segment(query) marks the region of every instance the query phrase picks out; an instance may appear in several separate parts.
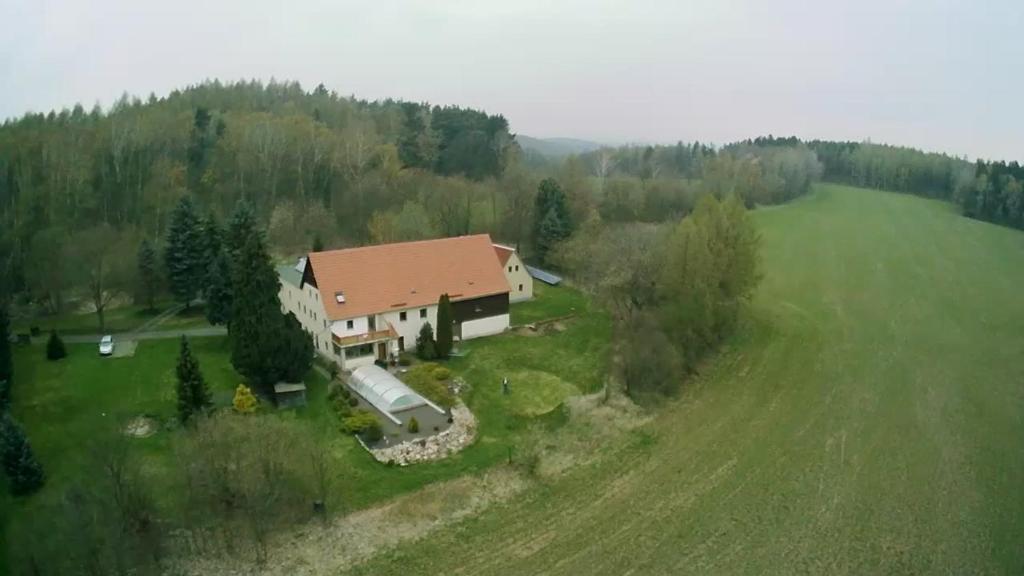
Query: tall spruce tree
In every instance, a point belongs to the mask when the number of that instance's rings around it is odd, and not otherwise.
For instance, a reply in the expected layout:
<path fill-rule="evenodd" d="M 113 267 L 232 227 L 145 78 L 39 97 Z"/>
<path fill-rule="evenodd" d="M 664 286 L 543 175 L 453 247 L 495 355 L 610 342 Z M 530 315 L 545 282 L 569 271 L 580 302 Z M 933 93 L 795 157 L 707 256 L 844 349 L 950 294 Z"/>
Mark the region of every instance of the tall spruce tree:
<path fill-rule="evenodd" d="M 214 325 L 229 324 L 231 316 L 232 301 L 231 278 L 231 263 L 225 250 L 222 246 L 218 253 L 209 263 L 208 280 L 206 290 L 206 316 L 209 322 Z"/>
<path fill-rule="evenodd" d="M 11 494 L 18 496 L 30 494 L 41 488 L 45 481 L 45 475 L 41 466 L 35 456 L 24 430 L 7 413 L 0 414 L 0 459 L 8 479 L 8 483 Z"/>
<path fill-rule="evenodd" d="M 7 301 L 0 296 L 0 414 L 10 407 L 11 399 L 11 391 L 13 384 L 14 371 L 10 343 L 10 325 L 8 307 Z"/>
<path fill-rule="evenodd" d="M 437 356 L 433 329 L 430 323 L 426 322 L 421 327 L 416 339 L 416 356 L 422 360 L 434 360 Z"/>
<path fill-rule="evenodd" d="M 191 302 L 204 288 L 207 268 L 204 263 L 205 245 L 202 229 L 194 204 L 189 196 L 184 196 L 172 213 L 165 252 L 165 259 L 168 280 L 172 294 L 188 308 Z"/>
<path fill-rule="evenodd" d="M 447 358 L 450 354 L 453 347 L 453 324 L 454 320 L 449 295 L 446 293 L 441 295 L 439 299 L 437 312 L 436 353 L 439 358 Z"/>
<path fill-rule="evenodd" d="M 233 366 L 265 397 L 272 398 L 273 385 L 283 377 L 280 355 L 285 324 L 278 297 L 279 281 L 266 249 L 262 235 L 259 231 L 253 230 L 232 264 L 232 307 L 230 329 L 232 351 L 231 358 Z"/>
<path fill-rule="evenodd" d="M 47 359 L 53 361 L 62 359 L 66 357 L 67 353 L 65 345 L 55 330 L 51 330 L 51 332 L 47 342 L 46 355 Z"/>
<path fill-rule="evenodd" d="M 139 247 L 137 258 L 138 281 L 137 294 L 137 301 L 146 303 L 147 310 L 151 311 L 155 310 L 155 300 L 159 285 L 159 271 L 157 267 L 157 255 L 151 244 L 147 239 L 143 239 Z"/>
<path fill-rule="evenodd" d="M 179 421 L 184 424 L 194 416 L 204 412 L 212 406 L 211 396 L 200 370 L 198 362 L 193 355 L 186 337 L 182 335 L 179 357 L 176 369 L 177 384 L 176 386 L 177 406 Z"/>
<path fill-rule="evenodd" d="M 293 313 L 288 313 L 284 318 L 284 331 L 281 335 L 283 343 L 280 357 L 283 379 L 288 382 L 300 382 L 311 367 L 315 352 L 313 341 L 310 335 L 302 329 L 301 325 Z"/>
<path fill-rule="evenodd" d="M 244 201 L 239 201 L 235 208 L 223 238 L 223 243 L 231 260 L 235 261 L 251 235 L 258 230 L 255 214 L 250 204 Z"/>
<path fill-rule="evenodd" d="M 543 262 L 553 246 L 569 237 L 572 231 L 572 223 L 565 193 L 554 178 L 546 178 L 539 184 L 538 191 L 535 201 L 533 231 L 534 243 L 538 257 Z"/>

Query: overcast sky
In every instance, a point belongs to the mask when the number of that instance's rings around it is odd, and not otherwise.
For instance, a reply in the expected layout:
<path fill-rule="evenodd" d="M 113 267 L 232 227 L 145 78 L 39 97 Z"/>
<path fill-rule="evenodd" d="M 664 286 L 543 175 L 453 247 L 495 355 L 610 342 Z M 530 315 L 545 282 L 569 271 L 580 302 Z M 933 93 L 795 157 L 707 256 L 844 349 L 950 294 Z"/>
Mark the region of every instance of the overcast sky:
<path fill-rule="evenodd" d="M 339 1 L 92 0 L 88 1 L 0 0 L 0 117 L 99 101 L 105 107 L 124 91 L 145 97 L 210 78 L 295 79 L 310 89 L 320 82 L 341 93 L 372 99 L 390 97 L 472 106 L 506 115 L 514 132 L 535 136 L 568 136 L 607 142 L 728 141 L 765 134 L 795 134 L 803 138 L 862 139 L 908 145 L 962 155 L 1024 160 L 1024 57 L 1024 0 L 957 2 L 944 0 L 778 1 L 570 1 L 546 0 L 390 2 L 385 0 Z"/>

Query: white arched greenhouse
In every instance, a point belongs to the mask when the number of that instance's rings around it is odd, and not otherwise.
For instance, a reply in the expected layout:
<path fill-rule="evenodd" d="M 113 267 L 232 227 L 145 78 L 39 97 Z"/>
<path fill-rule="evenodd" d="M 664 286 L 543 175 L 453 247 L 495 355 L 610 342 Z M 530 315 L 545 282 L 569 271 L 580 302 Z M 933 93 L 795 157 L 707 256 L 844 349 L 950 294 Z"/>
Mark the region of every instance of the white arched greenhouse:
<path fill-rule="evenodd" d="M 392 414 L 426 405 L 431 407 L 440 413 L 445 414 L 445 411 L 419 394 L 386 370 L 376 365 L 369 365 L 358 368 L 352 372 L 349 384 L 352 389 L 368 402 L 392 420 L 396 424 L 401 425 L 401 421 Z"/>

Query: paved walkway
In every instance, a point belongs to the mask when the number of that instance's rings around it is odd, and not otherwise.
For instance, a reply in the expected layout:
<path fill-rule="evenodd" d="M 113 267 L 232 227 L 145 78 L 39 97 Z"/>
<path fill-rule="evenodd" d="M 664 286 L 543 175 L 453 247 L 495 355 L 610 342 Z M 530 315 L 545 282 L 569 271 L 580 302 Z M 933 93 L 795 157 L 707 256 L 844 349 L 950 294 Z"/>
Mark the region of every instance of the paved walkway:
<path fill-rule="evenodd" d="M 180 330 L 167 330 L 117 333 L 113 334 L 115 343 L 133 340 L 150 340 L 179 338 L 183 335 L 190 338 L 197 337 L 211 337 L 227 335 L 227 329 L 222 326 L 210 326 L 212 327 L 195 328 Z M 61 338 L 68 343 L 98 343 L 103 335 L 99 334 L 89 335 L 69 335 Z M 44 342 L 47 337 L 39 337 L 35 341 Z"/>

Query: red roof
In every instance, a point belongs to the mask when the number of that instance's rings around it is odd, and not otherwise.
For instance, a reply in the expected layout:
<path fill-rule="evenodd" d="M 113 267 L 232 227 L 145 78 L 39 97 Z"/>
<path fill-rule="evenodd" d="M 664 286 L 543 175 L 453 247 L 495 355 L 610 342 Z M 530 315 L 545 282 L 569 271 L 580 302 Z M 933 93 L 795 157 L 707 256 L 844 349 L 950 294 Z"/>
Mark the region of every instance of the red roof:
<path fill-rule="evenodd" d="M 495 251 L 488 234 L 380 245 L 310 253 L 307 264 L 316 284 L 329 319 L 335 320 L 436 304 L 441 294 L 447 293 L 453 301 L 475 298 L 508 292 L 509 288 L 501 266 L 494 257 Z"/>
<path fill-rule="evenodd" d="M 501 266 L 504 267 L 507 263 L 511 256 L 515 251 L 515 249 L 510 247 L 498 244 L 494 244 L 493 247 L 498 259 Z"/>

